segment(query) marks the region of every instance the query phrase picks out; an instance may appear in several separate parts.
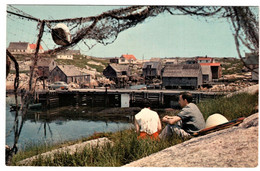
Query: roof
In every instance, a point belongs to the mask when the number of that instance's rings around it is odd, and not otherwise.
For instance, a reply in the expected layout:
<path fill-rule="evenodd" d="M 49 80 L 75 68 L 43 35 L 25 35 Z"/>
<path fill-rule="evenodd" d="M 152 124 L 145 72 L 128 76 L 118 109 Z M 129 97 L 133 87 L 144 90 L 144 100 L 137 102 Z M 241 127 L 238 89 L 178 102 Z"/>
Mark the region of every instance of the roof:
<path fill-rule="evenodd" d="M 151 68 L 153 68 L 157 69 L 160 64 L 160 62 L 152 61 L 150 62 L 145 62 L 143 66 L 143 69 L 147 68 L 148 65 L 151 65 Z"/>
<path fill-rule="evenodd" d="M 129 69 L 129 65 L 125 65 L 115 64 L 114 63 L 109 65 L 117 72 L 128 71 Z"/>
<path fill-rule="evenodd" d="M 197 57 L 196 60 L 212 60 L 214 58 L 208 57 Z"/>
<path fill-rule="evenodd" d="M 52 58 L 40 58 L 37 63 L 38 66 L 49 66 L 50 64 L 50 63 L 54 61 Z"/>
<path fill-rule="evenodd" d="M 126 54 L 128 55 L 124 55 L 120 56 L 123 57 L 128 60 L 129 60 L 133 59 L 131 60 L 137 60 L 135 56 L 134 55 L 130 55 Z"/>
<path fill-rule="evenodd" d="M 28 47 L 29 43 L 27 42 L 10 42 L 8 49 L 15 49 L 26 50 Z"/>
<path fill-rule="evenodd" d="M 63 71 L 66 76 L 77 76 L 84 75 L 86 74 L 82 74 L 74 65 L 59 65 L 56 67 L 58 67 Z"/>
<path fill-rule="evenodd" d="M 31 50 L 32 49 L 36 49 L 36 44 L 29 44 Z M 39 49 L 43 49 L 41 45 L 40 45 Z"/>
<path fill-rule="evenodd" d="M 198 64 L 173 64 L 169 65 L 166 65 L 163 72 L 163 77 L 198 77 L 201 71 L 201 66 Z"/>
<path fill-rule="evenodd" d="M 221 63 L 199 63 L 202 67 L 204 65 L 213 66 L 221 66 Z"/>

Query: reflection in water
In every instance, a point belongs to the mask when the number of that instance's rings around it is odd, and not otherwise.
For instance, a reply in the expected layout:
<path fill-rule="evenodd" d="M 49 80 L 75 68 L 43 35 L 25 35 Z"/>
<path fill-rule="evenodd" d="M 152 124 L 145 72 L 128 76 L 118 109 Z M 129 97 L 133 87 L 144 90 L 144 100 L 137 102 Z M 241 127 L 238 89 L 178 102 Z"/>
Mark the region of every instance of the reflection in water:
<path fill-rule="evenodd" d="M 56 143 L 69 140 L 74 140 L 82 137 L 86 137 L 91 135 L 96 132 L 105 132 L 116 131 L 132 127 L 133 118 L 133 114 L 137 112 L 138 109 L 127 114 L 123 109 L 109 109 L 99 108 L 75 107 L 69 106 L 71 107 L 63 107 L 45 111 L 28 111 L 24 119 L 24 123 L 22 131 L 19 138 L 18 147 L 24 147 L 28 144 L 34 143 L 39 144 L 46 143 Z M 10 112 L 10 98 L 12 97 L 7 97 L 6 106 L 6 144 L 11 146 L 14 141 L 14 134 L 12 133 L 15 116 L 15 112 Z M 18 115 L 19 119 L 21 120 L 21 115 Z"/>

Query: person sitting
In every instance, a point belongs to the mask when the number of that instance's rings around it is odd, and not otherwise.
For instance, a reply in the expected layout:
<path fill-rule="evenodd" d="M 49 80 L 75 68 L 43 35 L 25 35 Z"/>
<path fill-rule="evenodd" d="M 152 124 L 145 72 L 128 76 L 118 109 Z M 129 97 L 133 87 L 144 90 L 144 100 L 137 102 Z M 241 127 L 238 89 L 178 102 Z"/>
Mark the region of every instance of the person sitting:
<path fill-rule="evenodd" d="M 135 128 L 138 135 L 138 139 L 150 138 L 153 139 L 158 139 L 159 134 L 161 130 L 161 122 L 158 113 L 150 109 L 149 101 L 148 103 L 145 103 L 145 107 L 138 113 L 135 116 Z"/>
<path fill-rule="evenodd" d="M 163 122 L 167 123 L 166 127 L 162 130 L 161 134 L 159 135 L 160 139 L 170 139 L 175 134 L 182 137 L 190 137 L 191 134 L 205 128 L 205 120 L 201 112 L 197 106 L 193 103 L 192 102 L 192 94 L 188 92 L 181 92 L 179 96 L 179 101 L 178 101 L 182 109 L 177 115 L 178 116 L 169 116 L 167 115 L 162 118 L 162 122 Z"/>

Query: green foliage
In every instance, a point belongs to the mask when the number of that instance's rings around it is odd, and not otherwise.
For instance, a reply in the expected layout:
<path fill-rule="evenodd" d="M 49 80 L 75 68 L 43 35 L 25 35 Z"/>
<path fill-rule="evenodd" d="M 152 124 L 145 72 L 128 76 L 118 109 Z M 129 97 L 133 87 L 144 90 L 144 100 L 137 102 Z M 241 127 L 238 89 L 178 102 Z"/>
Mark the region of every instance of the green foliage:
<path fill-rule="evenodd" d="M 242 61 L 240 59 L 232 58 L 219 58 L 221 59 L 216 59 L 217 62 L 220 62 L 223 69 L 222 68 L 222 73 L 223 75 L 236 74 L 241 73 L 243 66 L 244 66 Z"/>
<path fill-rule="evenodd" d="M 200 109 L 203 114 L 205 119 L 207 119 L 209 115 L 211 115 L 215 113 L 219 113 L 225 116 L 228 120 L 232 120 L 241 117 L 246 117 L 256 112 L 256 106 L 258 106 L 258 93 L 251 95 L 247 93 L 239 93 L 241 94 L 236 94 L 231 97 L 222 97 L 217 99 L 211 100 L 202 101 L 202 102 L 198 104 L 199 109 Z"/>

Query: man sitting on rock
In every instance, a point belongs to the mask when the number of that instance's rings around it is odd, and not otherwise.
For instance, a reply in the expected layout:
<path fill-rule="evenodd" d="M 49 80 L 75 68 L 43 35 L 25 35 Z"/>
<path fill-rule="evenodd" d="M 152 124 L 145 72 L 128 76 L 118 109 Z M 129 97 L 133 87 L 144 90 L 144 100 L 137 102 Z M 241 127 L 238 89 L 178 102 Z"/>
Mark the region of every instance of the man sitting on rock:
<path fill-rule="evenodd" d="M 192 102 L 192 94 L 187 92 L 181 92 L 179 96 L 179 101 L 178 101 L 182 109 L 180 113 L 177 114 L 177 116 L 169 116 L 167 115 L 163 117 L 162 121 L 166 123 L 168 123 L 159 136 L 161 140 L 162 139 L 169 139 L 175 134 L 182 137 L 188 137 L 195 132 L 205 128 L 205 122 L 204 118 L 202 114 L 198 108 L 194 103 L 190 103 Z"/>
<path fill-rule="evenodd" d="M 140 112 L 135 115 L 135 126 L 137 134 L 139 135 L 138 138 L 139 139 L 149 138 L 153 139 L 157 139 L 160 137 L 158 137 L 161 130 L 161 122 L 158 113 L 150 109 L 150 105 L 149 102 L 147 102 L 143 105 L 145 105 L 145 109 L 144 107 Z"/>

